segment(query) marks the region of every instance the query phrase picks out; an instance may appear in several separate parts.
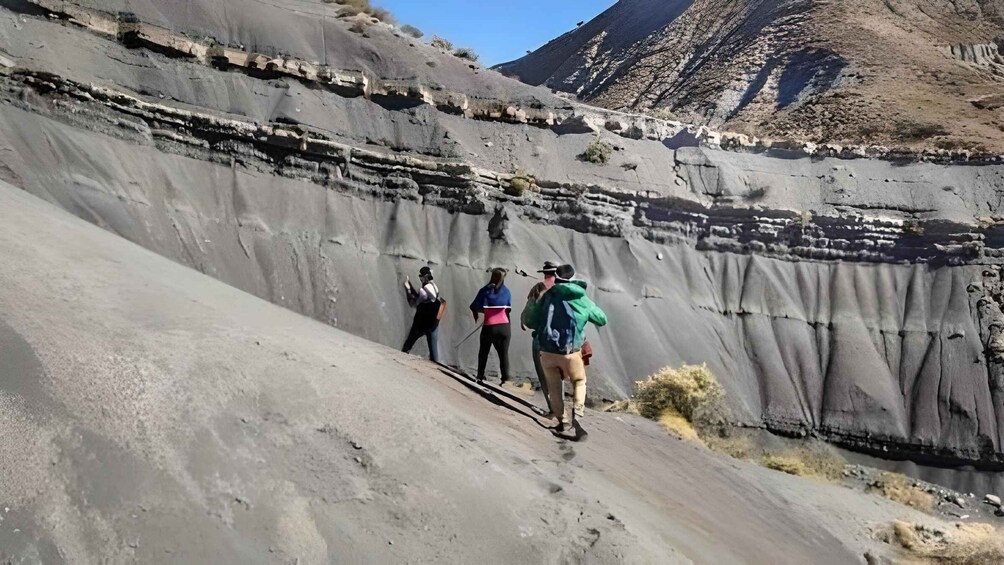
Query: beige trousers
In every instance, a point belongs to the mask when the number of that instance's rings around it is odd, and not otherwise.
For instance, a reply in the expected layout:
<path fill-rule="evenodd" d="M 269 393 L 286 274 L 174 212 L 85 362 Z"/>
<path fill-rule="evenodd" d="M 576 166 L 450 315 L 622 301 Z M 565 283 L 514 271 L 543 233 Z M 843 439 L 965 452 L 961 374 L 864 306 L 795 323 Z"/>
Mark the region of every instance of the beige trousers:
<path fill-rule="evenodd" d="M 576 416 L 582 416 L 584 411 L 587 378 L 581 352 L 565 355 L 541 352 L 540 357 L 542 367 L 547 381 L 549 408 L 562 422 L 566 422 L 564 398 L 562 394 L 562 380 L 568 380 L 574 386 L 573 407 Z"/>

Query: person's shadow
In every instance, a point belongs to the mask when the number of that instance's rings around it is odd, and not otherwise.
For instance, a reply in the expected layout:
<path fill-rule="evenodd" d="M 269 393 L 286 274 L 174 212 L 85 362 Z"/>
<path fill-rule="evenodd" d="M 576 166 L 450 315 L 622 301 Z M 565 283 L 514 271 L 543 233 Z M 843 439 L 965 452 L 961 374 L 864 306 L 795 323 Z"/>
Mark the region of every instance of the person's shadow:
<path fill-rule="evenodd" d="M 530 419 L 542 428 L 551 431 L 556 437 L 572 441 L 578 441 L 587 435 L 578 422 L 573 420 L 574 436 L 558 430 L 556 425 L 547 425 L 543 419 L 544 413 L 541 409 L 524 399 L 493 385 L 486 383 L 479 383 L 472 377 L 466 374 L 459 369 L 445 365 L 441 363 L 437 363 L 442 373 L 452 378 L 480 396 L 495 405 L 505 408 Z"/>

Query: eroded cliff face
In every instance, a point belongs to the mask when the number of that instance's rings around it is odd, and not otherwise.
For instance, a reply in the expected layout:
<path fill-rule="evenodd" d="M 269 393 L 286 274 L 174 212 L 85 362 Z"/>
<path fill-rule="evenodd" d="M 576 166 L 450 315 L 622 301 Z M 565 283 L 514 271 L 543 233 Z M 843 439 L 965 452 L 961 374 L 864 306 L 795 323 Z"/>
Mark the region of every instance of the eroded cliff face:
<path fill-rule="evenodd" d="M 247 7 L 246 15 L 197 18 L 184 10 L 143 11 L 124 18 L 68 3 L 38 2 L 47 12 L 6 11 L 0 19 L 0 46 L 10 63 L 0 76 L 0 177 L 103 227 L 248 292 L 380 343 L 399 346 L 411 315 L 399 292 L 400 279 L 430 262 L 452 307 L 442 338 L 446 361 L 473 366 L 476 345 L 453 346 L 474 327 L 464 311 L 491 266 L 509 266 L 514 297 L 524 296 L 541 261 L 558 258 L 575 264 L 612 320 L 608 328 L 595 333 L 596 363 L 590 382 L 597 399 L 630 396 L 635 381 L 668 364 L 708 363 L 727 388 L 737 423 L 789 434 L 815 434 L 854 449 L 942 464 L 973 463 L 989 469 L 1004 464 L 1004 337 L 1001 208 L 1004 167 L 811 156 L 794 151 L 734 152 L 707 145 L 708 132 L 575 106 L 416 44 L 406 57 L 452 68 L 441 84 L 423 82 L 390 56 L 410 41 L 375 23 L 365 39 L 347 32 L 343 20 L 324 22 L 325 47 L 341 56 L 251 51 L 224 43 L 236 29 L 245 45 L 283 45 L 285 27 L 256 31 L 255 20 L 294 18 L 286 7 Z M 606 166 L 583 162 L 578 156 L 598 138 L 615 148 Z M 513 355 L 517 373 L 530 375 L 529 339 L 517 339 Z M 385 49 L 376 68 L 355 53 L 375 44 Z M 446 86 L 466 80 L 478 97 Z M 518 191 L 516 177 L 531 186 Z"/>

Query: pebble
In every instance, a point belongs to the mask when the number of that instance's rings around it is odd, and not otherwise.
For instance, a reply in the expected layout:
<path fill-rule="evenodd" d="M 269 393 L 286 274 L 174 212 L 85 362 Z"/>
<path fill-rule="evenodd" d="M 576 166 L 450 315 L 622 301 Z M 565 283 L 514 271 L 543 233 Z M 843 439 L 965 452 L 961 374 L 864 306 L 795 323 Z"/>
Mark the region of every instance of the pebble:
<path fill-rule="evenodd" d="M 998 508 L 1002 508 L 1002 502 L 1000 497 L 988 493 L 985 497 L 984 502 Z"/>

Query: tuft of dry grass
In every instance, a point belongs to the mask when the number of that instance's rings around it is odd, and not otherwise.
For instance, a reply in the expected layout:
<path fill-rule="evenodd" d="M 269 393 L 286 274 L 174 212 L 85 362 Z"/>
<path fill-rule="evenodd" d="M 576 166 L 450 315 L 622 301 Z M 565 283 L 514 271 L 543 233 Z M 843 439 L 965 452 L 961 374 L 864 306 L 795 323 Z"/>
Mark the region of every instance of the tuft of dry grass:
<path fill-rule="evenodd" d="M 742 460 L 748 460 L 752 458 L 754 453 L 755 448 L 752 442 L 749 438 L 741 435 L 730 435 L 715 434 L 711 435 L 707 435 L 702 438 L 706 446 L 713 451 L 727 455 L 735 459 Z"/>
<path fill-rule="evenodd" d="M 903 475 L 896 473 L 885 472 L 881 474 L 877 480 L 870 485 L 869 490 L 880 494 L 886 498 L 927 513 L 933 512 L 935 500 L 933 496 L 915 485 L 914 481 Z"/>
<path fill-rule="evenodd" d="M 631 400 L 622 400 L 613 402 L 602 410 L 605 412 L 623 412 L 638 415 L 639 413 L 635 402 Z"/>
<path fill-rule="evenodd" d="M 1004 562 L 1004 532 L 989 524 L 969 524 L 959 523 L 944 529 L 934 528 L 902 521 L 895 521 L 878 534 L 879 539 L 888 543 L 895 543 L 909 559 L 905 562 L 919 564 L 986 565 L 998 565 Z"/>
<path fill-rule="evenodd" d="M 813 477 L 833 481 L 841 480 L 847 463 L 842 457 L 825 446 L 811 447 L 807 446 L 787 450 L 779 453 L 768 453 L 762 457 L 760 463 L 767 468 L 802 477 Z"/>
<path fill-rule="evenodd" d="M 672 408 L 668 408 L 658 417 L 658 422 L 669 431 L 683 440 L 703 443 L 698 433 L 693 424 L 678 412 Z"/>
<path fill-rule="evenodd" d="M 812 472 L 805 462 L 797 457 L 789 455 L 771 454 L 766 454 L 761 459 L 761 465 L 769 469 L 797 476 L 807 476 L 812 475 Z"/>

